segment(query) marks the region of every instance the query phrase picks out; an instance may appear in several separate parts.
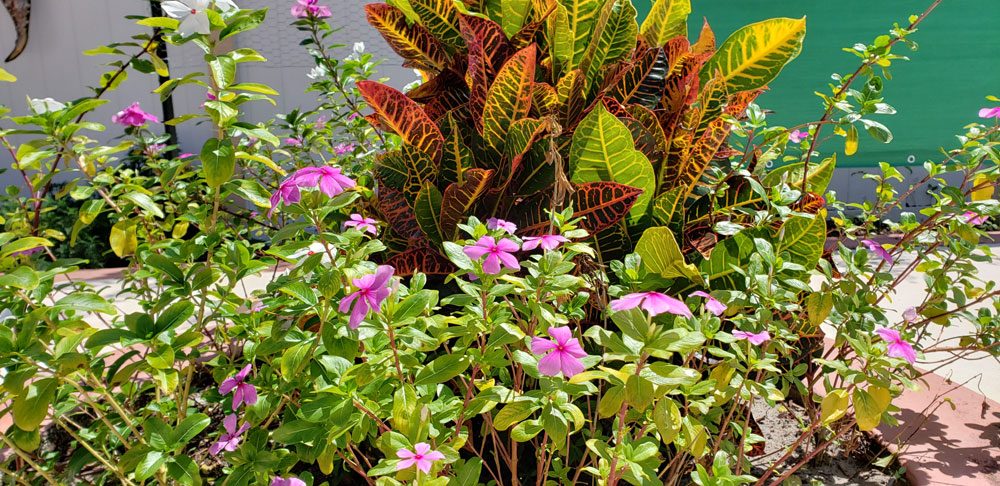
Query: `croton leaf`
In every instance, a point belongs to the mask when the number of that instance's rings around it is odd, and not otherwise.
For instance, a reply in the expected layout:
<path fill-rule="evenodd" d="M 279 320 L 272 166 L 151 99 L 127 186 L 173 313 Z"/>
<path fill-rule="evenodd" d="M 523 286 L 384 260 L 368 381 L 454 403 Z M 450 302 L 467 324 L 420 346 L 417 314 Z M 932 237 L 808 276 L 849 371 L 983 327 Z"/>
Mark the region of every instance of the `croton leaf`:
<path fill-rule="evenodd" d="M 409 144 L 403 144 L 400 149 L 384 153 L 378 156 L 374 169 L 374 174 L 380 183 L 380 187 L 388 187 L 402 192 L 407 202 L 412 206 L 421 187 L 427 182 L 434 183 L 437 173 L 437 169 L 433 160 L 426 154 Z"/>
<path fill-rule="evenodd" d="M 793 262 L 801 265 L 808 269 L 814 269 L 822 255 L 826 239 L 826 210 L 821 210 L 818 214 L 811 216 L 792 216 L 782 225 L 775 248 L 776 253 L 788 252 Z"/>
<path fill-rule="evenodd" d="M 699 96 L 699 104 L 701 108 L 701 118 L 699 122 L 698 129 L 695 133 L 696 138 L 700 136 L 707 128 L 709 123 L 715 120 L 722 114 L 727 102 L 728 96 L 726 85 L 723 80 L 720 73 L 717 72 L 715 76 L 708 81 L 701 89 Z"/>
<path fill-rule="evenodd" d="M 464 50 L 458 18 L 459 13 L 451 0 L 408 0 L 408 3 L 419 18 L 422 25 L 435 37 L 445 44 L 460 51 Z"/>
<path fill-rule="evenodd" d="M 495 173 L 493 169 L 480 169 L 476 168 L 464 172 L 465 184 L 454 183 L 448 186 L 444 192 L 442 199 L 440 218 L 440 226 L 443 238 L 449 240 L 455 238 L 458 223 L 468 218 L 474 205 L 479 201 L 480 197 L 489 189 Z"/>
<path fill-rule="evenodd" d="M 584 79 L 583 72 L 577 69 L 568 72 L 557 82 L 556 89 L 557 97 L 560 107 L 560 123 L 567 129 L 573 129 L 576 122 L 586 106 L 584 92 Z"/>
<path fill-rule="evenodd" d="M 819 212 L 825 209 L 826 201 L 822 195 L 814 192 L 806 192 L 796 203 L 792 205 L 792 209 L 799 212 L 811 214 L 819 214 Z"/>
<path fill-rule="evenodd" d="M 451 69 L 447 69 L 432 77 L 426 82 L 406 93 L 407 96 L 417 102 L 425 104 L 424 110 L 429 112 L 427 104 L 433 104 L 441 115 L 453 109 L 466 105 L 469 100 L 469 90 L 462 76 Z M 427 115 L 432 119 L 436 119 L 435 113 Z"/>
<path fill-rule="evenodd" d="M 574 39 L 569 21 L 567 8 L 561 2 L 553 2 L 556 8 L 546 19 L 546 32 L 549 43 L 548 50 L 552 61 L 553 79 L 558 79 L 572 63 L 574 52 Z"/>
<path fill-rule="evenodd" d="M 705 132 L 693 145 L 687 155 L 676 168 L 670 168 L 668 176 L 669 180 L 663 182 L 668 189 L 675 187 L 686 187 L 686 197 L 691 194 L 706 169 L 716 153 L 728 137 L 731 125 L 723 119 L 719 118 L 711 122 Z"/>
<path fill-rule="evenodd" d="M 763 93 L 763 89 L 756 90 L 744 91 L 730 95 L 725 111 L 729 115 L 739 119 L 744 119 L 746 116 L 745 112 L 750 103 L 754 101 L 756 97 Z"/>
<path fill-rule="evenodd" d="M 661 225 L 670 226 L 674 229 L 683 224 L 683 190 L 686 188 L 676 187 L 659 195 L 653 200 L 651 212 L 654 221 Z"/>
<path fill-rule="evenodd" d="M 697 199 L 685 212 L 685 218 L 686 224 L 696 223 L 707 219 L 711 216 L 731 215 L 738 209 L 747 209 L 758 210 L 763 208 L 766 194 L 762 194 L 763 186 L 744 176 L 738 175 L 727 178 L 724 182 L 728 187 L 724 193 L 720 195 L 707 194 Z"/>
<path fill-rule="evenodd" d="M 506 174 L 500 174 L 504 178 L 504 184 L 498 188 L 505 188 L 518 170 L 524 156 L 536 143 L 538 138 L 547 130 L 548 124 L 540 120 L 529 118 L 525 118 L 516 122 L 512 125 L 507 137 L 504 148 L 505 159 L 508 161 L 509 169 Z"/>
<path fill-rule="evenodd" d="M 690 0 L 656 0 L 641 27 L 640 32 L 647 44 L 651 46 L 663 46 L 672 38 L 687 35 L 687 17 L 691 11 Z"/>
<path fill-rule="evenodd" d="M 580 222 L 580 227 L 592 235 L 621 221 L 629 212 L 642 193 L 641 189 L 613 182 L 592 182 L 573 186 L 574 190 L 570 195 L 570 202 L 574 210 L 573 218 L 586 218 Z M 551 219 L 546 211 L 551 208 L 551 190 L 545 190 L 523 199 L 514 204 L 509 213 L 508 219 L 514 221 L 519 227 L 518 233 L 526 236 L 547 234 Z"/>
<path fill-rule="evenodd" d="M 406 142 L 432 157 L 435 161 L 439 159 L 443 137 L 437 126 L 420 107 L 417 103 L 402 93 L 388 86 L 378 83 L 366 80 L 357 82 L 358 90 L 370 107 L 374 109 L 382 123 L 399 136 Z"/>
<path fill-rule="evenodd" d="M 382 36 L 393 50 L 407 61 L 412 67 L 433 71 L 439 71 L 445 67 L 449 60 L 447 52 L 441 42 L 424 27 L 417 23 L 409 24 L 404 13 L 399 9 L 391 5 L 383 3 L 365 5 L 368 21 Z"/>
<path fill-rule="evenodd" d="M 424 233 L 434 243 L 440 244 L 443 240 L 439 224 L 439 217 L 442 206 L 442 196 L 439 190 L 431 183 L 427 181 L 421 187 L 415 199 L 413 208 L 417 222 Z"/>
<path fill-rule="evenodd" d="M 638 29 L 638 25 L 635 19 L 636 11 L 629 0 L 606 0 L 587 49 L 581 62 L 581 68 L 585 73 L 585 90 L 589 90 L 593 87 L 600 85 L 606 70 L 606 66 L 620 59 L 635 47 Z"/>
<path fill-rule="evenodd" d="M 461 32 L 469 51 L 468 66 L 465 77 L 466 83 L 469 88 L 469 110 L 477 129 L 482 132 L 482 116 L 487 94 L 490 84 L 505 61 L 514 51 L 500 26 L 488 19 L 464 15 L 460 15 L 459 20 Z"/>
<path fill-rule="evenodd" d="M 817 164 L 812 164 L 809 168 L 807 178 L 807 190 L 821 194 L 825 192 L 832 178 L 836 164 L 836 153 Z M 801 188 L 803 172 L 803 163 L 799 162 L 778 167 L 771 170 L 762 178 L 762 183 L 768 187 L 773 187 L 784 181 L 791 187 L 796 189 Z"/>
<path fill-rule="evenodd" d="M 565 34 L 567 38 L 572 40 L 572 55 L 569 62 L 563 68 L 567 71 L 580 67 L 584 54 L 590 41 L 601 10 L 602 3 L 598 0 L 563 0 L 559 2 L 566 8 L 567 20 L 566 26 L 568 30 Z M 561 31 L 558 35 L 564 35 Z"/>
<path fill-rule="evenodd" d="M 641 105 L 631 105 L 626 108 L 630 116 L 642 124 L 652 135 L 655 141 L 657 151 L 665 152 L 668 148 L 668 143 L 666 135 L 655 114 L 647 108 Z"/>
<path fill-rule="evenodd" d="M 501 2 L 502 28 L 509 39 L 519 32 L 524 25 L 531 11 L 532 3 L 530 0 L 504 0 Z"/>
<path fill-rule="evenodd" d="M 483 110 L 483 134 L 487 143 L 498 150 L 503 148 L 507 133 L 513 122 L 528 116 L 532 100 L 532 85 L 535 73 L 536 46 L 532 44 L 514 54 L 502 67 L 487 94 Z"/>
<path fill-rule="evenodd" d="M 594 234 L 590 241 L 594 248 L 601 256 L 605 261 L 622 259 L 628 254 L 632 252 L 633 246 L 629 237 L 626 225 L 623 220 Z"/>
<path fill-rule="evenodd" d="M 719 242 L 712 252 L 710 258 L 702 261 L 698 264 L 700 273 L 706 277 L 707 286 L 715 290 L 744 290 L 746 286 L 745 277 L 736 271 L 749 261 L 754 249 L 753 237 L 749 235 L 749 230 L 744 230 Z"/>
<path fill-rule="evenodd" d="M 406 200 L 401 191 L 386 187 L 380 187 L 379 192 L 377 206 L 382 217 L 392 228 L 399 235 L 413 241 L 426 240 L 426 236 L 422 231 L 413 210 Z"/>
<path fill-rule="evenodd" d="M 442 119 L 441 128 L 444 139 L 442 155 L 439 165 L 437 181 L 438 187 L 446 187 L 450 184 L 455 183 L 464 184 L 463 172 L 474 165 L 473 153 L 466 144 L 463 137 L 463 131 L 456 117 L 454 112 L 450 112 Z"/>
<path fill-rule="evenodd" d="M 659 80 L 659 91 L 652 93 L 647 93 L 654 96 L 656 102 L 662 92 L 665 81 L 666 62 L 665 57 L 659 68 L 658 72 L 654 73 L 654 69 L 657 65 L 657 61 L 661 55 L 661 48 L 647 49 L 634 60 L 627 65 L 618 76 L 616 82 L 607 95 L 623 103 L 628 103 L 642 89 L 646 79 L 652 75 Z M 652 87 L 652 91 L 656 91 L 655 86 L 647 86 L 647 90 Z"/>
<path fill-rule="evenodd" d="M 386 260 L 385 264 L 392 266 L 395 270 L 395 275 L 404 276 L 411 276 L 418 272 L 430 275 L 448 275 L 458 270 L 450 261 L 435 250 L 427 247 L 420 247 L 411 249 L 401 253 L 397 254 Z"/>
<path fill-rule="evenodd" d="M 546 83 L 533 83 L 532 92 L 532 115 L 547 116 L 556 112 L 559 107 L 558 98 L 555 89 L 550 85 Z"/>
<path fill-rule="evenodd" d="M 716 39 L 714 33 L 710 27 L 706 17 L 703 21 L 703 25 L 697 41 L 691 48 L 692 54 L 700 55 L 713 54 L 716 48 Z"/>
<path fill-rule="evenodd" d="M 805 17 L 801 19 L 776 18 L 748 25 L 734 32 L 718 49 L 702 68 L 700 74 L 702 84 L 708 81 L 717 70 L 721 71 L 725 83 L 731 92 L 751 90 L 761 88 L 775 78 L 783 67 L 797 56 L 802 48 L 802 42 L 806 32 Z"/>
<path fill-rule="evenodd" d="M 652 167 L 645 155 L 635 149 L 632 135 L 623 123 L 608 112 L 602 104 L 598 104 L 577 127 L 573 135 L 569 161 L 570 181 L 576 183 L 611 181 L 639 189 L 643 192 L 634 203 L 629 214 L 630 218 L 635 219 L 645 214 L 655 189 L 655 177 Z"/>
<path fill-rule="evenodd" d="M 640 257 L 640 270 L 645 273 L 650 273 L 668 279 L 683 278 L 694 281 L 703 285 L 704 281 L 696 266 L 686 263 L 672 230 L 667 227 L 652 227 L 645 230 L 635 247 L 635 251 Z"/>

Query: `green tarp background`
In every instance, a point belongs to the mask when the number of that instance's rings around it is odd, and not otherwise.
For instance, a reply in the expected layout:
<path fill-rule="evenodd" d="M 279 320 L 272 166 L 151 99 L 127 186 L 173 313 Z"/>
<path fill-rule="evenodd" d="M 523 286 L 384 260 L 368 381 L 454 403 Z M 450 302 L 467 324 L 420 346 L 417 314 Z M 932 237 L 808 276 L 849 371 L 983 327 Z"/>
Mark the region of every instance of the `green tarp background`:
<path fill-rule="evenodd" d="M 911 37 L 920 47 L 913 52 L 900 42 L 892 52 L 910 57 L 910 61 L 895 61 L 891 67 L 893 80 L 886 82 L 883 94 L 885 101 L 897 109 L 897 115 L 878 115 L 873 118 L 889 127 L 895 138 L 890 144 L 879 144 L 862 130 L 859 152 L 851 157 L 838 157 L 838 167 L 871 167 L 883 161 L 896 165 L 920 165 L 927 159 L 941 160 L 938 147 L 954 148 L 959 144 L 953 135 L 961 133 L 963 126 L 977 120 L 979 108 L 997 105 L 984 97 L 991 94 L 1000 97 L 1000 0 L 944 0 Z M 829 94 L 830 75 L 835 72 L 848 75 L 857 68 L 861 59 L 841 49 L 859 42 L 871 43 L 876 36 L 887 33 L 894 21 L 905 27 L 909 15 L 922 13 L 932 0 L 852 0 L 830 1 L 802 0 L 796 2 L 773 0 L 692 0 L 692 13 L 689 18 L 689 37 L 695 41 L 706 16 L 720 44 L 735 30 L 747 24 L 774 17 L 807 17 L 807 32 L 802 53 L 770 84 L 771 91 L 758 98 L 759 105 L 776 113 L 769 117 L 769 124 L 791 126 L 819 119 L 822 113 L 821 101 L 813 92 L 820 91 Z M 640 24 L 651 8 L 651 0 L 634 0 Z M 834 137 L 821 147 L 821 152 L 842 151 L 843 138 Z M 828 126 L 823 133 L 833 133 Z"/>

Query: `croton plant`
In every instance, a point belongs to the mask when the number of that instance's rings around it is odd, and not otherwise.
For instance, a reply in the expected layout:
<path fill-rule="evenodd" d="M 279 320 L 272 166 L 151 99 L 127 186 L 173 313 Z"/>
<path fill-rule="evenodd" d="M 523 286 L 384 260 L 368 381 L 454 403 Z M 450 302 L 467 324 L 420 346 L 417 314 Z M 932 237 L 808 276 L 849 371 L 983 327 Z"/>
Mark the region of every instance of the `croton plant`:
<path fill-rule="evenodd" d="M 745 154 L 728 147 L 731 123 L 800 50 L 805 33 L 805 19 L 772 19 L 742 27 L 719 46 L 707 20 L 694 44 L 687 39 L 689 0 L 658 0 L 641 26 L 636 22 L 636 10 L 628 0 L 510 0 L 457 3 L 445 0 L 398 0 L 366 6 L 368 20 L 407 64 L 423 72 L 427 82 L 404 94 L 384 84 L 363 81 L 358 88 L 375 112 L 368 120 L 405 141 L 398 149 L 381 155 L 375 169 L 378 182 L 378 211 L 391 229 L 386 239 L 395 255 L 388 260 L 401 272 L 449 273 L 454 269 L 439 255 L 440 244 L 458 235 L 457 224 L 469 215 L 500 218 L 516 223 L 519 236 L 536 236 L 550 232 L 547 211 L 571 206 L 599 252 L 601 263 L 623 257 L 637 247 L 647 254 L 684 252 L 692 264 L 725 273 L 738 254 L 739 242 L 723 243 L 736 252 L 711 252 L 723 235 L 713 228 L 720 216 L 737 224 L 746 211 L 761 209 L 770 195 L 760 181 L 729 172 L 728 158 Z M 789 219 L 770 236 L 780 246 L 797 246 L 806 266 L 816 265 L 825 231 L 821 218 Z M 679 272 L 699 281 L 693 267 L 665 268 L 656 264 L 673 258 L 643 258 L 646 270 L 670 278 Z M 816 214 L 822 207 L 822 197 L 806 195 L 800 208 Z M 827 166 L 811 189 L 822 194 L 833 166 Z"/>

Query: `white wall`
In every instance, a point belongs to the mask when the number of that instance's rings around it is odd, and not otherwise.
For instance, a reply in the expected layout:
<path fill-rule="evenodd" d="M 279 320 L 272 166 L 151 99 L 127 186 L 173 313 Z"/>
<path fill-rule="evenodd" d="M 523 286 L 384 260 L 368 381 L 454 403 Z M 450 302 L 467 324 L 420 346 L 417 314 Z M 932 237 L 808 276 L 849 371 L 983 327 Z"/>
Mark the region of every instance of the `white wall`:
<path fill-rule="evenodd" d="M 124 15 L 149 15 L 149 3 L 144 0 L 33 0 L 32 5 L 30 39 L 27 47 L 17 60 L 0 66 L 18 77 L 17 83 L 0 83 L 0 104 L 9 107 L 16 116 L 27 113 L 26 96 L 67 101 L 92 94 L 85 86 L 97 85 L 101 74 L 114 68 L 101 64 L 114 60 L 113 56 L 83 56 L 82 51 L 110 43 L 128 41 L 130 36 L 148 29 L 126 19 Z M 262 121 L 295 108 L 315 106 L 316 93 L 303 93 L 310 80 L 306 76 L 314 64 L 299 41 L 306 36 L 293 27 L 289 8 L 294 2 L 290 0 L 236 0 L 240 7 L 246 9 L 270 8 L 266 22 L 255 30 L 235 36 L 235 47 L 253 47 L 268 59 L 268 63 L 244 63 L 238 68 L 237 81 L 269 84 L 282 95 L 275 97 L 277 107 L 262 101 L 245 104 L 243 120 L 253 122 Z M 329 42 L 348 45 L 331 53 L 339 57 L 347 57 L 355 41 L 362 41 L 375 58 L 391 58 L 379 67 L 379 75 L 391 77 L 390 84 L 399 88 L 415 79 L 413 72 L 400 66 L 401 62 L 375 30 L 366 23 L 363 6 L 376 0 L 328 0 L 334 16 L 329 23 L 343 28 L 329 37 Z M 159 96 L 151 92 L 160 84 L 155 74 L 146 75 L 130 70 L 128 79 L 117 90 L 104 95 L 110 101 L 87 118 L 108 125 L 107 132 L 89 135 L 106 142 L 122 134 L 121 128 L 110 124 L 110 116 L 134 101 L 139 101 L 145 110 L 162 118 Z M 207 72 L 202 51 L 194 45 L 169 46 L 168 60 L 173 78 L 191 72 Z M 175 115 L 199 111 L 206 92 L 199 85 L 187 85 L 176 90 L 173 98 Z M 177 127 L 182 152 L 199 152 L 202 142 L 212 134 L 206 126 L 188 122 Z M 5 10 L 0 10 L 0 60 L 12 49 L 16 37 L 14 26 Z M 21 183 L 20 175 L 9 170 L 0 176 L 2 186 Z M 9 168 L 13 158 L 5 151 L 0 151 L 0 167 Z M 122 48 L 132 54 L 137 48 Z"/>

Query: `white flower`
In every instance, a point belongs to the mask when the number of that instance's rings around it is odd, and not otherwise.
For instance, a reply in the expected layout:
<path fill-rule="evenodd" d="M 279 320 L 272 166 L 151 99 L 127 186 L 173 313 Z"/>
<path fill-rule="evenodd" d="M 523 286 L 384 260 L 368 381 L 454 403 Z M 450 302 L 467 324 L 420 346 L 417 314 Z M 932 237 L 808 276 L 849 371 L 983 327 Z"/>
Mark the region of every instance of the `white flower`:
<path fill-rule="evenodd" d="M 34 113 L 39 114 L 57 111 L 64 109 L 66 105 L 51 98 L 45 98 L 43 99 L 29 99 L 29 105 Z"/>
<path fill-rule="evenodd" d="M 176 32 L 183 37 L 187 37 L 196 33 L 206 35 L 211 33 L 209 20 L 206 11 L 208 8 L 211 0 L 170 0 L 162 3 L 162 8 L 167 15 L 174 18 L 183 19 L 178 27 Z"/>
<path fill-rule="evenodd" d="M 352 53 L 345 59 L 355 61 L 360 61 L 365 49 L 365 44 L 362 42 L 355 42 Z"/>
<path fill-rule="evenodd" d="M 8 320 L 12 320 L 17 318 L 16 317 L 9 309 L 6 308 L 1 311 L 0 312 L 0 323 L 2 323 Z"/>
<path fill-rule="evenodd" d="M 317 65 L 306 75 L 311 79 L 325 78 L 327 75 L 327 69 L 323 66 Z"/>
<path fill-rule="evenodd" d="M 216 0 L 215 4 L 217 8 L 224 12 L 227 12 L 231 10 L 239 10 L 239 7 L 231 0 Z"/>

